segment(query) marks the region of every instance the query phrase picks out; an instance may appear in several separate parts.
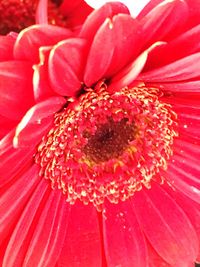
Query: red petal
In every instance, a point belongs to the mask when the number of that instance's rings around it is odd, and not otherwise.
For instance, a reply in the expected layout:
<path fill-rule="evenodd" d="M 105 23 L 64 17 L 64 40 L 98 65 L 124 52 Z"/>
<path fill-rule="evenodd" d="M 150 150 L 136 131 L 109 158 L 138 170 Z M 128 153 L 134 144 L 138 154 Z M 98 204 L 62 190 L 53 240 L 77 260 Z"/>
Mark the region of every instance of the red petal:
<path fill-rule="evenodd" d="M 36 13 L 36 24 L 48 24 L 48 0 L 40 0 L 38 3 Z"/>
<path fill-rule="evenodd" d="M 27 110 L 33 103 L 33 97 L 32 78 L 33 72 L 31 64 L 23 61 L 9 61 L 5 62 L 0 62 L 0 104 L 1 102 L 0 109 L 0 114 L 6 117 L 17 120 L 21 118 Z"/>
<path fill-rule="evenodd" d="M 24 146 L 35 146 L 40 140 L 44 134 L 44 132 L 48 129 L 51 124 L 53 120 L 53 116 L 56 111 L 59 111 L 66 102 L 66 100 L 62 97 L 52 97 L 50 98 L 37 104 L 30 109 L 26 114 L 18 125 L 16 129 L 14 140 L 14 145 L 15 147 Z"/>
<path fill-rule="evenodd" d="M 131 62 L 138 54 L 140 50 L 141 46 L 141 41 L 140 26 L 136 20 L 134 20 L 130 15 L 121 14 L 114 16 L 112 20 L 108 19 L 102 24 L 94 38 L 88 58 L 85 73 L 84 79 L 87 85 L 91 85 L 95 82 L 104 77 L 106 78 L 110 76 L 115 73 L 127 64 Z M 131 48 L 134 47 L 134 49 Z"/>
<path fill-rule="evenodd" d="M 23 266 L 23 261 L 31 239 L 35 226 L 38 217 L 42 209 L 41 204 L 47 189 L 50 189 L 48 183 L 43 179 L 42 179 L 35 190 L 33 194 L 29 200 L 20 218 L 15 227 L 14 231 L 11 236 L 9 243 L 8 243 L 5 255 L 4 254 L 3 266 Z"/>
<path fill-rule="evenodd" d="M 44 48 L 40 48 L 40 62 L 38 65 L 34 65 L 33 68 L 34 69 L 33 82 L 34 97 L 37 103 L 44 100 L 50 97 L 55 95 L 55 93 L 51 87 L 50 85 L 48 71 L 48 64 L 49 54 L 51 50 L 51 47 L 42 47 Z"/>
<path fill-rule="evenodd" d="M 135 215 L 133 211 L 132 206 L 129 201 L 121 202 L 117 204 L 106 203 L 105 208 L 103 214 L 104 234 L 105 244 L 105 250 L 107 261 L 109 267 L 122 266 L 131 267 L 135 266 L 142 267 L 148 267 L 148 261 L 146 253 L 146 248 L 143 235 L 141 231 Z"/>
<path fill-rule="evenodd" d="M 23 263 L 24 266 L 39 267 L 55 266 L 56 262 L 59 257 L 63 244 L 66 230 L 66 222 L 68 215 L 69 207 L 65 201 L 61 192 L 52 190 L 52 191 L 46 202 L 40 217 L 38 221 L 35 225 L 35 230 L 30 244 Z"/>
<path fill-rule="evenodd" d="M 6 184 L 11 181 L 13 177 L 17 177 L 20 173 L 25 167 L 25 166 L 29 166 L 32 161 L 33 156 L 35 148 L 29 149 L 31 148 L 15 149 L 13 146 L 14 130 L 11 132 L 0 141 L 0 160 L 1 164 L 0 171 L 0 178 L 1 176 L 0 183 L 0 187 L 4 186 Z"/>
<path fill-rule="evenodd" d="M 96 10 L 93 11 L 88 17 L 83 25 L 80 33 L 80 37 L 82 37 L 88 40 L 89 41 L 91 41 L 98 30 L 98 29 L 105 20 L 109 18 L 111 19 L 114 15 L 122 13 L 123 14 L 129 14 L 129 11 L 127 7 L 123 4 L 119 2 L 110 2 L 112 3 L 107 3 L 100 8 Z"/>
<path fill-rule="evenodd" d="M 10 34 L 6 36 L 0 36 L 0 61 L 5 61 L 13 59 L 13 50 L 14 44 L 16 40 L 17 34 L 16 35 L 12 34 L 12 35 Z"/>
<path fill-rule="evenodd" d="M 79 25 L 83 23 L 88 15 L 94 10 L 83 0 L 76 1 L 72 1 L 64 0 L 60 6 L 59 8 L 61 13 L 65 15 L 67 18 L 67 24 L 71 26 L 69 27 L 74 27 Z"/>
<path fill-rule="evenodd" d="M 38 175 L 38 166 L 33 166 L 22 176 L 18 179 L 11 185 L 6 187 L 7 188 L 1 190 L 0 207 L 0 229 L 1 241 L 8 235 L 11 229 L 15 226 L 18 219 L 27 202 L 40 179 Z"/>
<path fill-rule="evenodd" d="M 200 25 L 199 25 L 190 30 L 180 35 L 175 39 L 172 41 L 161 46 L 157 47 L 152 51 L 149 54 L 148 60 L 147 61 L 147 65 L 145 66 L 145 70 L 150 70 L 150 69 L 165 65 L 176 60 L 180 59 L 189 55 L 200 51 L 200 44 L 199 40 L 200 32 Z"/>
<path fill-rule="evenodd" d="M 19 121 L 12 120 L 0 115 L 0 140 L 6 135 L 17 125 Z"/>
<path fill-rule="evenodd" d="M 162 258 L 167 262 L 173 266 L 181 267 L 185 265 L 188 265 L 195 261 L 197 255 L 198 249 L 198 241 L 195 230 L 187 217 L 183 211 L 171 197 L 164 191 L 162 187 L 154 183 L 151 188 L 152 189 L 147 190 L 143 189 L 139 192 L 135 194 L 133 201 L 137 217 L 139 221 L 140 225 L 149 241 L 153 247 Z"/>
<path fill-rule="evenodd" d="M 155 41 L 159 41 L 168 39 L 167 36 L 170 36 L 171 39 L 173 34 L 174 35 L 177 30 L 183 26 L 188 16 L 188 8 L 187 4 L 183 1 L 181 0 L 177 0 L 171 1 L 165 0 L 148 13 L 145 17 L 140 20 L 142 21 L 140 21 L 143 26 L 143 35 L 147 44 L 151 44 L 155 42 Z"/>
<path fill-rule="evenodd" d="M 20 59 L 24 59 L 32 61 L 37 63 L 39 58 L 39 48 L 42 46 L 50 46 L 55 44 L 60 41 L 69 37 L 73 34 L 67 29 L 55 26 L 49 25 L 34 25 L 22 31 L 21 32 L 18 36 L 14 49 L 14 54 L 15 58 Z"/>
<path fill-rule="evenodd" d="M 199 80 L 197 81 L 186 81 L 182 82 L 166 83 L 154 84 L 152 83 L 148 84 L 148 86 L 153 87 L 159 87 L 163 91 L 169 92 L 169 94 L 178 92 L 180 97 L 180 94 L 182 97 L 183 93 L 190 93 L 188 92 L 195 93 L 199 93 L 200 91 L 200 82 Z"/>
<path fill-rule="evenodd" d="M 69 216 L 68 223 L 66 238 L 63 249 L 59 258 L 58 262 L 58 266 L 68 266 L 72 267 L 83 266 L 88 266 L 102 267 L 101 245 L 100 240 L 100 233 L 99 226 L 97 218 L 97 213 L 96 209 L 92 206 L 86 206 L 81 203 L 77 203 L 71 206 L 71 212 Z"/>
<path fill-rule="evenodd" d="M 69 39 L 58 44 L 51 52 L 49 59 L 49 77 L 52 87 L 56 93 L 66 96 L 73 96 L 80 90 L 81 86 L 81 82 L 83 79 L 83 68 L 85 64 L 85 42 L 83 39 L 75 38 L 73 39 Z"/>
<path fill-rule="evenodd" d="M 113 78 L 111 81 L 111 83 L 108 88 L 108 90 L 112 91 L 116 91 L 119 90 L 124 87 L 129 85 L 130 83 L 134 81 L 143 68 L 146 62 L 148 54 L 147 51 L 145 51 L 134 61 L 126 67 L 121 70 L 123 71 L 118 72 Z"/>
<path fill-rule="evenodd" d="M 163 82 L 167 82 L 184 81 L 199 76 L 199 71 L 200 53 L 195 53 L 197 54 L 194 54 L 178 60 L 173 63 L 167 65 L 159 68 L 157 68 L 154 70 L 143 73 L 138 77 L 138 79 L 146 82 L 158 82 L 162 83 Z"/>

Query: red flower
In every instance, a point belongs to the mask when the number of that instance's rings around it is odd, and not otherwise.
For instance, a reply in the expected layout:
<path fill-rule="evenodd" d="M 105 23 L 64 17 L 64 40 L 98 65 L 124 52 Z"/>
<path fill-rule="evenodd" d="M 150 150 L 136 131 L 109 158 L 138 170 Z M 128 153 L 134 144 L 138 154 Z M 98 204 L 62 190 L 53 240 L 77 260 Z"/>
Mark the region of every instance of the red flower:
<path fill-rule="evenodd" d="M 95 11 L 86 19 L 79 33 L 73 33 L 67 29 L 49 25 L 33 26 L 16 35 L 1 37 L 0 44 L 3 52 L 0 56 L 0 112 L 2 127 L 0 132 L 3 137 L 0 146 L 1 150 L 0 185 L 1 191 L 0 216 L 1 223 L 0 258 L 3 267 L 12 266 L 61 266 L 112 267 L 116 266 L 131 267 L 155 267 L 160 266 L 171 267 L 194 266 L 194 261 L 199 259 L 200 199 L 199 166 L 199 94 L 200 90 L 199 71 L 199 17 L 198 1 L 181 0 L 167 1 L 152 0 L 134 20 L 126 7 L 119 3 L 110 3 Z"/>
<path fill-rule="evenodd" d="M 47 19 L 50 24 L 57 25 L 70 28 L 74 28 L 80 25 L 92 10 L 83 0 L 76 0 L 72 2 L 65 0 L 61 1 L 57 0 L 8 0 L 1 0 L 0 7 L 0 22 L 1 20 L 0 29 L 0 34 L 4 35 L 12 31 L 19 32 L 25 28 L 29 26 L 44 20 Z M 45 15 L 46 11 L 45 7 L 48 2 L 48 20 Z M 38 15 L 36 17 L 36 13 L 38 2 L 40 5 L 38 12 L 37 10 Z"/>

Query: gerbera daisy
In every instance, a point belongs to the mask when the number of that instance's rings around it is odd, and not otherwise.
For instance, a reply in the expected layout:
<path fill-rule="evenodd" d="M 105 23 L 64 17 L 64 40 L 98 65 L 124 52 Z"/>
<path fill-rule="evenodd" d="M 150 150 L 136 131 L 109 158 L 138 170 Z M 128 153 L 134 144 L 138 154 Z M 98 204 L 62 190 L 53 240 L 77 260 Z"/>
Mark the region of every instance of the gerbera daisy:
<path fill-rule="evenodd" d="M 91 13 L 83 24 L 80 31 L 76 36 L 66 29 L 48 25 L 33 26 L 24 30 L 17 36 L 7 36 L 1 42 L 5 52 L 1 55 L 0 70 L 0 115 L 4 119 L 1 134 L 8 133 L 1 139 L 0 195 L 0 219 L 1 223 L 0 260 L 3 267 L 73 266 L 98 267 L 192 267 L 199 258 L 200 210 L 199 153 L 199 95 L 200 91 L 199 68 L 200 9 L 196 8 L 200 1 L 179 0 L 163 1 L 152 0 L 140 13 L 136 18 L 131 17 L 128 9 L 121 2 L 109 3 Z"/>
<path fill-rule="evenodd" d="M 82 0 L 69 1 L 65 0 L 61 1 L 57 0 L 46 0 L 42 1 L 36 0 L 1 0 L 0 5 L 0 34 L 4 35 L 12 31 L 19 32 L 23 29 L 40 21 L 46 19 L 45 16 L 41 16 L 42 13 L 46 13 L 45 7 L 48 3 L 48 21 L 50 24 L 57 25 L 69 28 L 74 28 L 80 25 L 92 10 L 93 9 Z M 41 3 L 38 11 L 37 9 L 38 3 Z M 36 17 L 36 12 L 36 10 L 38 14 Z"/>

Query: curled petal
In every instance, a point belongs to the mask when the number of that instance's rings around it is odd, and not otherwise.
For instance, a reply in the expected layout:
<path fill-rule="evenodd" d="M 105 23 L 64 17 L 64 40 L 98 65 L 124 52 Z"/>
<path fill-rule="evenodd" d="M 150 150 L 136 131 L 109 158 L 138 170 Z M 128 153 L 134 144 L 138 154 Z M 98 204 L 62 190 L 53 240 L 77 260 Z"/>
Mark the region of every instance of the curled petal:
<path fill-rule="evenodd" d="M 140 31 L 140 26 L 137 21 L 128 15 L 124 14 L 121 14 L 114 16 L 112 20 L 108 19 L 102 24 L 94 38 L 88 57 L 85 73 L 84 79 L 85 83 L 89 86 L 103 77 L 108 78 L 134 59 L 138 54 L 140 50 L 141 46 Z M 93 71 L 95 68 L 95 72 Z"/>
<path fill-rule="evenodd" d="M 55 44 L 58 42 L 71 36 L 72 34 L 70 30 L 56 26 L 48 25 L 34 25 L 20 32 L 16 41 L 14 49 L 14 57 L 18 59 L 23 59 L 38 63 L 39 57 L 39 48 L 42 46 L 50 46 Z"/>
<path fill-rule="evenodd" d="M 67 96 L 74 96 L 81 88 L 81 82 L 83 78 L 82 75 L 83 71 L 83 67 L 85 64 L 85 44 L 86 46 L 85 40 L 78 38 L 70 39 L 65 41 L 61 42 L 51 51 L 49 59 L 49 77 L 51 85 L 55 92 L 60 95 Z"/>
<path fill-rule="evenodd" d="M 99 9 L 92 12 L 88 17 L 82 26 L 82 28 L 80 32 L 80 37 L 85 38 L 89 41 L 91 41 L 98 30 L 98 29 L 105 20 L 109 18 L 111 19 L 114 15 L 119 14 L 129 14 L 129 11 L 127 7 L 121 3 L 119 2 L 115 2 L 111 3 L 111 2 L 106 4 Z"/>

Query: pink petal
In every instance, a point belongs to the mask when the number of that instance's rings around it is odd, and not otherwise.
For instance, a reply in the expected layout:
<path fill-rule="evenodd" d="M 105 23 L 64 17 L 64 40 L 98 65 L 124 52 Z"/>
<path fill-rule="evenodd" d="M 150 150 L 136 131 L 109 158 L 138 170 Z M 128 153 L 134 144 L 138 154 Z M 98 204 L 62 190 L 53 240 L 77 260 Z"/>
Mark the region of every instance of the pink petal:
<path fill-rule="evenodd" d="M 8 61 L 4 62 L 0 62 L 0 104 L 1 102 L 0 109 L 0 114 L 8 118 L 19 120 L 27 110 L 33 103 L 32 78 L 33 72 L 31 64 L 23 61 Z"/>
<path fill-rule="evenodd" d="M 140 26 L 137 21 L 130 16 L 125 14 L 115 15 L 112 20 L 108 19 L 102 24 L 94 38 L 88 58 L 85 73 L 84 80 L 87 85 L 91 85 L 103 77 L 108 78 L 134 59 L 138 54 L 140 50 L 141 46 L 141 41 Z M 131 48 L 134 47 L 134 49 Z"/>
<path fill-rule="evenodd" d="M 51 190 L 48 183 L 43 179 L 42 179 L 35 190 L 33 194 L 29 200 L 20 218 L 15 227 L 14 231 L 11 236 L 9 243 L 8 243 L 2 266 L 22 266 L 26 252 L 29 246 L 30 240 L 32 236 L 38 216 L 43 208 L 42 201 L 46 192 L 48 188 Z"/>
<path fill-rule="evenodd" d="M 170 1 L 166 0 L 157 6 L 152 10 L 144 17 L 140 21 L 143 26 L 143 35 L 147 44 L 151 44 L 155 42 L 156 41 L 167 40 L 166 36 L 170 36 L 174 34 L 173 32 L 178 30 L 177 29 L 177 28 L 181 28 L 184 24 L 188 16 L 188 8 L 187 4 L 183 1 L 182 0 L 178 0 Z"/>
<path fill-rule="evenodd" d="M 199 93 L 200 91 L 200 82 L 199 80 L 197 81 L 186 81 L 182 82 L 166 83 L 158 83 L 160 84 L 153 83 L 147 84 L 151 87 L 158 87 L 163 91 L 175 93 L 177 92 L 181 93 L 181 96 L 184 92 Z"/>
<path fill-rule="evenodd" d="M 37 104 L 30 109 L 26 114 L 18 125 L 16 129 L 14 140 L 13 142 L 15 147 L 28 146 L 35 146 L 40 140 L 51 124 L 53 120 L 53 116 L 55 112 L 60 110 L 66 102 L 66 100 L 62 97 L 52 97 L 50 98 Z"/>
<path fill-rule="evenodd" d="M 49 25 L 36 25 L 29 27 L 19 33 L 14 49 L 14 54 L 15 58 L 28 60 L 36 63 L 38 62 L 39 54 L 39 48 L 42 46 L 50 46 L 55 44 L 60 41 L 69 37 L 72 35 L 71 31 L 67 29 L 55 26 Z"/>
<path fill-rule="evenodd" d="M 69 211 L 69 207 L 66 203 L 61 192 L 52 190 L 44 206 L 40 217 L 35 226 L 34 232 L 23 263 L 23 266 L 40 267 L 55 266 L 60 254 L 63 245 L 66 229 L 66 223 Z"/>
<path fill-rule="evenodd" d="M 102 262 L 100 236 L 100 231 L 98 222 L 97 217 L 97 213 L 96 209 L 92 206 L 86 206 L 81 203 L 77 203 L 71 206 L 71 212 L 69 216 L 68 223 L 66 238 L 62 252 L 58 261 L 58 266 L 64 266 L 77 267 L 88 266 L 102 267 Z"/>
<path fill-rule="evenodd" d="M 195 54 L 185 57 L 165 66 L 143 73 L 138 77 L 138 79 L 146 82 L 165 82 L 184 81 L 199 76 L 199 71 L 200 53 L 195 53 Z"/>
<path fill-rule="evenodd" d="M 144 7 L 140 12 L 137 17 L 138 19 L 142 19 L 144 17 L 154 9 L 155 7 L 164 2 L 164 0 L 150 0 Z"/>
<path fill-rule="evenodd" d="M 194 166 L 187 172 L 188 171 L 184 169 L 180 161 L 179 165 L 178 167 L 178 162 L 173 161 L 168 167 L 168 175 L 170 179 L 170 183 L 172 183 L 175 188 L 176 188 L 195 202 L 200 203 L 200 182 L 197 175 L 197 178 L 194 172 L 194 175 L 193 173 Z M 188 162 L 191 163 L 191 161 Z"/>
<path fill-rule="evenodd" d="M 8 235 L 11 230 L 16 224 L 16 223 L 28 200 L 32 194 L 36 186 L 39 181 L 38 170 L 38 166 L 33 165 L 24 175 L 23 175 L 19 178 L 12 184 L 1 190 L 0 207 L 0 234 L 2 238 L 0 242 Z"/>
<path fill-rule="evenodd" d="M 199 37 L 200 33 L 200 25 L 199 25 L 195 27 L 186 32 L 181 35 L 180 35 L 175 39 L 170 42 L 158 47 L 149 53 L 147 64 L 145 67 L 145 70 L 150 70 L 150 69 L 162 66 L 174 61 L 180 59 L 189 55 L 200 51 Z"/>
<path fill-rule="evenodd" d="M 106 19 L 110 18 L 111 19 L 114 15 L 119 14 L 129 14 L 129 11 L 127 7 L 121 3 L 119 2 L 109 2 L 111 3 L 106 3 L 105 5 L 98 9 L 92 12 L 88 17 L 82 26 L 81 32 L 80 33 L 80 37 L 87 39 L 88 41 L 92 41 L 92 40 L 98 29 L 105 20 Z"/>
<path fill-rule="evenodd" d="M 48 0 L 40 0 L 37 7 L 36 14 L 36 24 L 48 24 Z"/>
<path fill-rule="evenodd" d="M 164 43 L 160 42 L 156 42 L 158 43 L 155 43 L 141 54 L 130 64 L 128 65 L 120 71 L 115 75 L 114 76 L 110 82 L 109 89 L 111 91 L 119 90 L 124 87 L 130 85 L 136 78 L 142 70 L 147 60 L 148 56 L 148 54 L 158 46 L 162 45 Z"/>
<path fill-rule="evenodd" d="M 29 148 L 25 148 L 15 149 L 13 146 L 13 141 L 15 130 L 11 132 L 0 141 L 0 178 L 1 176 L 0 183 L 0 188 L 11 181 L 14 177 L 16 178 L 26 166 L 29 166 L 32 161 L 33 156 L 35 147 L 31 149 Z"/>
<path fill-rule="evenodd" d="M 51 51 L 49 59 L 49 77 L 52 87 L 56 93 L 65 96 L 73 96 L 80 90 L 81 86 L 81 82 L 83 78 L 83 68 L 85 64 L 85 40 L 78 38 L 69 39 L 60 43 Z"/>
<path fill-rule="evenodd" d="M 173 266 L 181 267 L 185 265 L 189 264 L 195 261 L 197 255 L 198 249 L 198 241 L 195 230 L 187 217 L 183 211 L 171 197 L 164 191 L 162 187 L 154 183 L 149 190 L 142 189 L 140 192 L 136 193 L 133 199 L 134 208 L 140 225 L 149 241 L 153 247 L 162 258 L 167 262 Z"/>
<path fill-rule="evenodd" d="M 11 35 L 4 36 L 0 36 L 0 61 L 5 61 L 14 59 L 13 58 L 13 49 L 16 38 L 15 36 L 10 34 Z"/>
<path fill-rule="evenodd" d="M 81 0 L 72 1 L 64 0 L 59 7 L 60 12 L 66 16 L 67 18 L 67 24 L 71 27 L 76 27 L 84 23 L 84 22 L 87 17 L 93 10 L 85 1 Z"/>
<path fill-rule="evenodd" d="M 0 115 L 0 140 L 6 135 L 16 126 L 19 121 L 9 119 L 5 117 Z"/>
<path fill-rule="evenodd" d="M 49 54 L 51 50 L 51 47 L 41 47 L 40 50 L 40 62 L 38 65 L 34 65 L 33 68 L 34 69 L 33 82 L 34 98 L 37 103 L 42 101 L 50 97 L 55 95 L 55 93 L 51 87 L 50 84 L 48 70 L 48 64 Z"/>
<path fill-rule="evenodd" d="M 144 238 L 130 202 L 128 200 L 117 204 L 106 203 L 103 215 L 104 238 L 105 242 L 105 250 L 107 261 L 109 267 L 121 266 L 126 267 L 131 267 L 135 266 L 146 267 L 148 266 L 148 261 L 146 253 L 146 248 Z"/>

